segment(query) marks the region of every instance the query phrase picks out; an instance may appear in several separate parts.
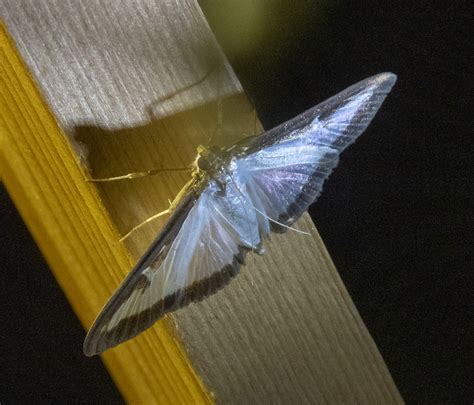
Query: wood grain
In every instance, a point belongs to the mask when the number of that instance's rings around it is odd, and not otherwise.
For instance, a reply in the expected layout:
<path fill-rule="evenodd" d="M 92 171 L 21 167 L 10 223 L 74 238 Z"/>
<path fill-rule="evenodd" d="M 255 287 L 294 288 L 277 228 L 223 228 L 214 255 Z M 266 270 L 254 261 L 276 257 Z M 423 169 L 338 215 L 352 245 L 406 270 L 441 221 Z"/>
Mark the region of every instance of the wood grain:
<path fill-rule="evenodd" d="M 310 237 L 293 233 L 274 236 L 264 257 L 251 257 L 237 279 L 224 290 L 202 302 L 179 311 L 135 340 L 109 352 L 104 358 L 125 397 L 133 401 L 153 399 L 159 402 L 196 403 L 210 400 L 191 369 L 196 369 L 219 403 L 239 404 L 244 403 L 402 403 L 401 399 L 377 349 L 356 311 L 311 221 L 306 215 L 297 226 L 312 233 Z M 224 128 L 217 133 L 219 143 L 228 143 L 254 131 L 253 111 L 245 97 L 236 94 L 240 86 L 219 50 L 195 1 L 131 2 L 119 5 L 111 2 L 72 3 L 59 1 L 37 2 L 8 0 L 4 18 L 24 58 L 41 88 L 44 96 L 82 161 L 87 157 L 90 172 L 97 178 L 162 167 L 183 167 L 193 160 L 197 144 L 205 144 L 215 131 L 217 98 L 224 98 Z M 130 266 L 124 248 L 111 242 L 118 239 L 114 226 L 123 234 L 145 218 L 165 208 L 187 178 L 184 173 L 99 185 L 100 199 L 93 186 L 83 182 L 79 166 L 65 179 L 63 165 L 73 165 L 63 154 L 50 156 L 49 147 L 33 148 L 25 138 L 24 145 L 4 153 L 10 163 L 20 155 L 22 147 L 29 148 L 41 174 L 39 156 L 53 165 L 38 187 L 40 198 L 53 193 L 60 202 L 62 194 L 84 189 L 93 201 L 80 210 L 75 206 L 76 194 L 68 196 L 71 211 L 63 210 L 64 219 L 48 222 L 38 215 L 37 201 L 25 192 L 30 186 L 26 179 L 33 174 L 16 172 L 12 164 L 5 169 L 5 181 L 80 318 L 88 325 Z M 156 221 L 126 241 L 127 250 L 135 261 L 164 222 Z M 89 227 L 95 231 L 81 244 L 80 271 L 65 260 L 71 253 L 62 248 L 55 237 L 82 238 Z M 210 71 L 209 79 L 161 103 L 154 102 L 204 77 Z M 97 262 L 88 259 L 87 249 L 97 250 L 100 245 Z M 175 341 L 176 330 L 190 362 L 186 360 Z M 40 138 L 58 134 L 58 129 L 50 127 Z M 158 106 L 151 117 L 145 112 L 153 103 Z M 140 387 L 133 386 L 138 375 L 146 381 Z M 47 226 L 51 235 L 45 239 L 42 233 Z M 23 115 L 19 107 L 12 123 Z M 101 223 L 95 224 L 90 218 L 98 215 Z M 38 108 L 45 108 L 36 95 Z M 33 119 L 29 135 L 35 131 Z"/>
<path fill-rule="evenodd" d="M 7 35 L 4 26 L 0 24 L 0 171 L 3 182 L 77 314 L 85 326 L 90 324 L 119 281 L 131 267 L 132 261 L 125 248 L 117 243 L 119 235 L 102 204 L 96 189 L 92 184 L 84 181 L 84 172 L 78 163 L 77 158 L 55 119 L 44 103 L 21 59 Z M 160 322 L 153 330 L 128 344 L 104 355 L 103 359 L 125 399 L 131 403 L 175 403 L 204 404 L 211 403 L 210 396 L 191 367 L 181 347 L 176 340 L 174 332 L 165 322 Z"/>

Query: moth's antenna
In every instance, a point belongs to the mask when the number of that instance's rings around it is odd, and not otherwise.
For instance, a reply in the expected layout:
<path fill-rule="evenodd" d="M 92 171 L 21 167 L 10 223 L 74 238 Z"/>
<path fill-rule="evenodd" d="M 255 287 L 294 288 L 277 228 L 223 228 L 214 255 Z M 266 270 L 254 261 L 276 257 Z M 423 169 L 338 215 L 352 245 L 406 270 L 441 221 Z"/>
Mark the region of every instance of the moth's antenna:
<path fill-rule="evenodd" d="M 193 169 L 188 167 L 186 168 L 180 168 L 158 169 L 150 170 L 142 172 L 137 172 L 129 173 L 124 175 L 106 178 L 86 178 L 86 181 L 93 182 L 107 182 L 126 179 L 132 179 L 165 173 L 168 172 L 178 172 L 189 171 L 190 173 Z"/>

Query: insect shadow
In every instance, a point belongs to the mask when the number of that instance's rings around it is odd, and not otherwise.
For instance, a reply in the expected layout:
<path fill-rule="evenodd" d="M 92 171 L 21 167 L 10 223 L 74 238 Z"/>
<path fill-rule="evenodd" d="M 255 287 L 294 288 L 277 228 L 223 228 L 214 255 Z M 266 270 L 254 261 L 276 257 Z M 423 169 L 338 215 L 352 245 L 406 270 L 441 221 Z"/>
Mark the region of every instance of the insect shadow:
<path fill-rule="evenodd" d="M 74 139 L 82 145 L 87 152 L 87 158 L 84 168 L 88 177 L 94 179 L 105 179 L 130 173 L 163 170 L 160 174 L 128 180 L 95 183 L 104 205 L 121 236 L 145 220 L 168 207 L 169 203 L 191 177 L 190 168 L 196 156 L 196 150 L 199 145 L 210 146 L 208 141 L 217 146 L 231 145 L 246 136 L 254 135 L 257 129 L 254 109 L 245 96 L 241 94 L 221 99 L 222 124 L 218 126 L 218 102 L 215 101 L 159 119 L 153 117 L 149 110 L 150 121 L 146 124 L 116 129 L 111 129 L 90 125 L 79 126 L 75 128 Z M 129 249 L 134 257 L 138 257 L 155 236 L 157 231 L 167 220 L 166 216 L 145 226 L 126 240 Z"/>

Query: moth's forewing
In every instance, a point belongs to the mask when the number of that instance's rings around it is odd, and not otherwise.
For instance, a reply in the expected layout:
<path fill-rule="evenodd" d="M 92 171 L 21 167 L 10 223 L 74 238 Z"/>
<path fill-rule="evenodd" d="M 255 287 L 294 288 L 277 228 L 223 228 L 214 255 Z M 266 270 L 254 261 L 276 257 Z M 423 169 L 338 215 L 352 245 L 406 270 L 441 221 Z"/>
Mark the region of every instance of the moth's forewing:
<path fill-rule="evenodd" d="M 390 91 L 397 79 L 395 74 L 387 72 L 372 76 L 361 81 L 351 86 L 330 98 L 307 110 L 295 117 L 255 137 L 250 137 L 245 141 L 246 153 L 249 154 L 266 147 L 274 144 L 289 136 L 294 131 L 309 125 L 317 116 L 323 121 L 342 109 L 351 100 L 358 95 L 368 94 L 372 93 L 371 100 L 372 108 L 367 115 L 362 111 L 358 114 L 354 114 L 355 124 L 358 120 L 362 125 L 359 132 L 362 133 L 368 125 L 382 103 L 386 96 Z M 341 138 L 341 146 L 345 148 L 349 145 Z"/>
<path fill-rule="evenodd" d="M 352 86 L 322 103 L 269 131 L 242 144 L 244 152 L 240 163 L 249 174 L 247 180 L 249 191 L 265 210 L 271 220 L 272 231 L 284 232 L 307 210 L 310 204 L 314 203 L 322 191 L 323 183 L 337 165 L 340 153 L 360 136 L 367 127 L 396 81 L 396 76 L 390 73 L 383 73 L 364 80 Z"/>
<path fill-rule="evenodd" d="M 166 313 L 208 296 L 226 285 L 238 272 L 243 261 L 248 244 L 239 239 L 239 234 L 221 214 L 230 211 L 235 214 L 243 205 L 228 207 L 226 195 L 215 191 L 215 183 L 209 182 L 203 189 L 185 199 L 155 242 L 132 271 L 98 317 L 86 338 L 84 345 L 85 355 L 94 355 L 119 344 L 135 336 L 148 328 Z M 237 215 L 232 215 L 242 224 L 242 219 Z"/>
<path fill-rule="evenodd" d="M 128 299 L 133 292 L 138 290 L 146 285 L 146 281 L 143 275 L 144 270 L 161 260 L 171 245 L 196 200 L 195 192 L 191 190 L 181 201 L 165 226 L 116 291 L 103 308 L 91 327 L 84 342 L 83 350 L 86 355 L 91 356 L 103 351 L 135 336 L 147 328 L 166 312 L 168 308 L 164 304 L 158 303 L 157 313 L 154 319 L 150 319 L 149 324 L 143 322 L 139 324 L 138 320 L 131 317 L 124 311 L 121 318 L 114 329 L 107 331 L 111 319 L 116 316 L 123 302 Z"/>

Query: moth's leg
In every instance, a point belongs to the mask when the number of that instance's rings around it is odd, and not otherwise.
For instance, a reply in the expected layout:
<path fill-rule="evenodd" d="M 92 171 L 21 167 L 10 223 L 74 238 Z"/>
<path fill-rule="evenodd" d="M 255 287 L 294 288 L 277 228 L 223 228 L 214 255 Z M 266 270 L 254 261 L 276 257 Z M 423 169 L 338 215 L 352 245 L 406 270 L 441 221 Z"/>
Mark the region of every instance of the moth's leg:
<path fill-rule="evenodd" d="M 186 194 L 191 187 L 193 187 L 193 179 L 190 179 L 175 197 L 172 201 L 168 199 L 169 206 L 167 209 L 160 212 L 148 218 L 133 228 L 123 236 L 119 239 L 119 243 L 123 241 L 136 231 L 145 225 L 162 216 L 167 215 L 172 213 Z"/>
<path fill-rule="evenodd" d="M 246 98 L 249 103 L 251 107 L 250 112 L 249 110 L 249 115 L 251 114 L 253 122 L 253 126 L 251 130 L 249 131 L 250 133 L 245 132 L 240 135 L 242 136 L 238 143 L 244 143 L 249 140 L 256 137 L 261 133 L 261 129 L 259 129 L 258 119 L 257 112 L 255 105 L 251 96 L 247 95 L 246 94 Z"/>
<path fill-rule="evenodd" d="M 247 99 L 251 107 L 251 111 L 253 122 L 252 135 L 251 133 L 250 137 L 254 137 L 258 135 L 257 130 L 258 132 L 258 119 L 257 112 L 254 101 L 250 95 L 247 95 Z"/>
<path fill-rule="evenodd" d="M 165 173 L 174 172 L 192 172 L 192 168 L 172 168 L 168 169 L 159 169 L 149 170 L 142 172 L 134 172 L 119 176 L 112 177 L 106 178 L 87 178 L 84 180 L 91 182 L 109 182 L 118 180 L 133 179 L 143 177 L 151 176 Z"/>
<path fill-rule="evenodd" d="M 170 205 L 167 209 L 156 214 L 148 218 L 147 219 L 136 226 L 132 228 L 132 229 L 119 239 L 119 242 L 122 242 L 136 231 L 138 230 L 145 225 L 162 216 L 166 215 L 171 214 L 173 207 L 172 208 L 172 203 L 173 202 L 169 201 Z"/>
<path fill-rule="evenodd" d="M 310 233 L 303 231 L 297 229 L 279 222 L 275 220 L 270 217 L 264 212 L 256 208 L 254 204 L 246 198 L 244 194 L 241 190 L 238 184 L 234 179 L 232 175 L 230 177 L 232 182 L 233 182 L 238 192 L 240 201 L 245 205 L 250 205 L 250 208 L 254 210 L 262 215 L 271 222 L 278 224 L 280 226 L 289 230 L 295 231 L 296 233 L 300 233 L 306 235 L 311 235 Z M 247 223 L 249 224 L 252 222 L 248 219 L 248 215 L 247 217 Z M 255 251 L 260 254 L 258 250 Z"/>
<path fill-rule="evenodd" d="M 257 120 L 258 120 L 257 116 L 257 112 L 255 106 L 253 106 L 253 116 L 254 120 L 253 125 L 254 125 L 253 130 L 253 134 L 251 135 L 256 136 L 257 134 L 257 125 L 258 127 Z"/>

